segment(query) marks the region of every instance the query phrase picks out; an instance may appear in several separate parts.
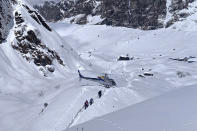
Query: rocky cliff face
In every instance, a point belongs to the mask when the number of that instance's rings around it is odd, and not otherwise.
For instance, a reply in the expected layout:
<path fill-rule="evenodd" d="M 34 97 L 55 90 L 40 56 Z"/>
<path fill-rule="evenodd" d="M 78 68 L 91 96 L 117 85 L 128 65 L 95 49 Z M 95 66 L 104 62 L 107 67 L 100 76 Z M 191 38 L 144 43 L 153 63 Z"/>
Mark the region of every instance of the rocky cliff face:
<path fill-rule="evenodd" d="M 56 3 L 52 1 L 47 1 L 41 6 L 35 5 L 34 8 L 38 9 L 38 11 L 44 16 L 46 20 L 51 21 L 56 21 L 60 20 L 64 18 L 67 18 L 81 14 L 85 14 L 87 15 L 92 14 L 93 11 L 96 5 L 95 6 L 96 2 L 95 0 L 88 0 L 90 1 L 84 0 L 80 0 L 75 2 L 72 0 L 67 0 L 63 1 Z"/>
<path fill-rule="evenodd" d="M 74 60 L 79 57 L 76 52 L 74 52 L 72 48 L 59 37 L 57 33 L 52 30 L 47 24 L 42 16 L 30 6 L 25 4 L 22 0 L 17 2 L 13 0 L 1 0 L 0 3 L 0 43 L 5 42 L 2 44 L 2 47 L 6 45 L 3 49 L 13 51 L 13 53 L 17 53 L 16 55 L 21 57 L 28 63 L 40 71 L 44 76 L 48 76 L 54 72 L 58 72 L 60 68 L 65 70 L 70 69 L 75 67 Z M 8 55 L 8 59 L 11 59 Z M 9 38 L 8 36 L 9 33 Z"/>
<path fill-rule="evenodd" d="M 74 21 L 78 24 L 87 24 L 87 17 L 91 15 L 92 16 L 99 15 L 103 20 L 96 24 L 103 24 L 115 26 L 122 26 L 127 27 L 144 29 L 144 30 L 161 28 L 165 26 L 163 22 L 166 16 L 167 12 L 167 0 L 76 0 L 75 2 L 71 0 L 65 0 L 57 3 L 53 2 L 46 2 L 41 6 L 33 6 L 49 21 L 56 21 L 61 20 L 65 18 L 75 17 L 80 15 L 80 17 L 77 17 L 77 22 L 74 18 L 69 21 L 74 22 Z M 179 16 L 176 15 L 178 11 L 188 7 L 188 4 L 195 0 L 171 0 L 170 12 L 174 15 L 173 19 L 168 24 L 169 27 L 173 22 L 178 20 L 179 17 L 186 17 L 186 14 Z"/>
<path fill-rule="evenodd" d="M 0 43 L 4 40 L 5 40 L 9 32 L 9 30 L 13 25 L 12 12 L 11 1 L 7 0 L 1 0 L 0 3 Z M 12 2 L 14 2 L 13 0 Z"/>
<path fill-rule="evenodd" d="M 46 77 L 49 71 L 50 72 L 54 72 L 55 70 L 54 66 L 54 62 L 57 61 L 57 63 L 63 66 L 65 66 L 62 59 L 61 59 L 59 55 L 56 51 L 51 49 L 40 39 L 38 35 L 42 32 L 35 27 L 35 29 L 31 29 L 27 23 L 29 22 L 24 16 L 21 11 L 15 11 L 14 16 L 14 21 L 15 25 L 14 30 L 15 39 L 12 43 L 12 47 L 24 58 L 29 62 L 33 62 L 37 67 L 38 65 L 40 72 L 41 70 Z M 43 18 L 35 11 L 31 9 L 26 5 L 23 4 L 21 8 L 22 8 L 24 14 L 26 12 L 28 16 L 30 16 L 32 19 L 34 21 L 40 26 L 44 27 L 45 31 L 52 32 L 52 29 L 48 26 Z"/>
<path fill-rule="evenodd" d="M 130 27 L 146 29 L 153 29 L 157 28 L 162 27 L 162 25 L 158 20 L 159 18 L 163 18 L 165 16 L 166 12 L 166 1 L 164 0 L 124 0 L 126 1 L 118 0 L 103 0 L 102 5 L 102 17 L 106 18 L 105 19 L 102 23 L 103 24 L 119 26 L 123 26 Z"/>
<path fill-rule="evenodd" d="M 173 12 L 178 11 L 176 10 L 181 10 L 188 7 L 188 4 L 194 2 L 194 0 L 172 0 L 171 8 L 170 11 Z"/>
<path fill-rule="evenodd" d="M 191 14 L 184 12 L 179 12 L 184 9 L 188 9 L 189 4 L 195 1 L 193 0 L 172 0 L 171 3 L 171 5 L 169 7 L 169 13 L 173 14 L 172 15 L 172 18 L 166 23 L 165 27 L 169 27 L 170 26 L 177 21 L 182 20 L 182 19 L 187 17 Z"/>

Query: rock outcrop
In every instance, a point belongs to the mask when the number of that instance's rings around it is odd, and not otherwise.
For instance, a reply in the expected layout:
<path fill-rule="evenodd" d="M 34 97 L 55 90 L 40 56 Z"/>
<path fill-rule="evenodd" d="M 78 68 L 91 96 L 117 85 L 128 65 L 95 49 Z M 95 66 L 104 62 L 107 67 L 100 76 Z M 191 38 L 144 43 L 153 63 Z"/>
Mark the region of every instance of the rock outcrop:
<path fill-rule="evenodd" d="M 101 7 L 102 11 L 102 17 L 106 19 L 101 23 L 104 24 L 118 26 L 122 26 L 129 27 L 145 29 L 155 29 L 163 26 L 162 25 L 158 20 L 160 18 L 164 18 L 166 13 L 166 0 L 124 0 L 126 1 L 118 0 L 103 0 L 102 3 Z"/>
<path fill-rule="evenodd" d="M 101 17 L 101 21 L 96 24 L 103 24 L 115 26 L 121 26 L 133 28 L 138 28 L 146 30 L 160 28 L 164 27 L 168 27 L 176 21 L 180 19 L 177 18 L 187 17 L 187 14 L 177 15 L 177 11 L 187 8 L 189 3 L 193 2 L 195 0 L 172 0 L 170 8 L 170 12 L 173 14 L 173 18 L 166 26 L 163 22 L 166 16 L 167 12 L 167 5 L 166 7 L 167 0 L 76 0 L 75 2 L 72 0 L 65 0 L 60 2 L 54 3 L 56 2 L 46 2 L 42 5 L 35 5 L 34 7 L 49 21 L 56 21 L 61 20 L 65 18 L 74 18 L 70 20 L 71 23 L 74 22 L 78 24 L 85 24 L 88 22 L 87 19 L 88 16 L 93 16 L 98 15 Z M 75 16 L 77 19 L 76 21 Z"/>
<path fill-rule="evenodd" d="M 53 67 L 54 61 L 57 61 L 59 65 L 65 66 L 63 61 L 55 50 L 53 50 L 46 46 L 46 44 L 42 42 L 42 41 L 38 36 L 40 33 L 40 31 L 36 29 L 32 29 L 28 27 L 27 23 L 28 23 L 24 17 L 21 12 L 15 11 L 14 16 L 15 25 L 14 30 L 15 40 L 11 43 L 13 48 L 24 58 L 29 62 L 33 62 L 36 66 L 38 66 L 40 71 L 42 71 L 45 76 L 47 76 L 47 72 L 54 72 L 55 70 L 54 65 Z M 42 17 L 35 11 L 31 9 L 26 5 L 21 5 L 24 6 L 20 8 L 24 8 L 30 17 L 38 24 L 43 27 L 50 32 L 52 32 L 52 30 L 46 23 Z"/>
<path fill-rule="evenodd" d="M 0 0 L 0 38 L 1 50 L 5 51 L 5 56 L 7 56 L 6 60 L 7 59 L 11 61 L 23 58 L 25 63 L 30 66 L 30 70 L 33 67 L 39 71 L 42 75 L 47 76 L 51 74 L 57 74 L 64 70 L 69 70 L 74 69 L 76 64 L 80 58 L 79 58 L 77 53 L 54 31 L 50 27 L 47 23 L 45 19 L 33 8 L 27 4 L 23 1 L 13 0 Z M 16 54 L 9 56 L 9 54 Z"/>
<path fill-rule="evenodd" d="M 8 34 L 10 29 L 13 25 L 12 9 L 11 5 L 11 1 L 7 0 L 1 0 L 0 3 L 0 42 L 1 44 L 3 40 L 5 40 Z M 12 2 L 14 2 L 13 0 Z"/>
<path fill-rule="evenodd" d="M 189 16 L 191 14 L 184 12 L 182 12 L 180 13 L 181 10 L 186 9 L 187 9 L 190 3 L 194 2 L 194 0 L 172 0 L 171 2 L 171 6 L 169 7 L 169 11 L 172 15 L 172 18 L 166 23 L 165 27 L 168 27 L 175 23 L 176 21 L 180 21 L 180 20 Z"/>

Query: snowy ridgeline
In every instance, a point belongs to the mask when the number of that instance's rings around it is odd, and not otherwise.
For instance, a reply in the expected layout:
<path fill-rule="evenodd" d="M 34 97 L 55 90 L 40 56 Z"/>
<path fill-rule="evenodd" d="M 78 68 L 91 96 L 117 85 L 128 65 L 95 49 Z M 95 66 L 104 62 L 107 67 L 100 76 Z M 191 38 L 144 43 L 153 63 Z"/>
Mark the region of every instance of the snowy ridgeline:
<path fill-rule="evenodd" d="M 197 90 L 196 85 L 193 86 L 185 87 L 165 94 L 146 101 L 132 106 L 116 112 L 106 115 L 76 126 L 64 131 L 132 131 L 130 130 L 139 131 L 197 131 L 197 105 L 196 101 L 197 97 Z"/>

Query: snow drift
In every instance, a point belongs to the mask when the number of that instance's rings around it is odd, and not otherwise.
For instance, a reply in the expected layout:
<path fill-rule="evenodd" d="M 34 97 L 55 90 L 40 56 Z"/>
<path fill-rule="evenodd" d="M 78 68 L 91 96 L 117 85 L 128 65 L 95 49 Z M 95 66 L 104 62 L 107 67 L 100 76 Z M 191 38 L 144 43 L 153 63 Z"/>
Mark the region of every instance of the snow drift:
<path fill-rule="evenodd" d="M 197 105 L 195 101 L 196 99 L 197 90 L 196 86 L 192 86 L 188 87 L 185 87 L 181 89 L 176 90 L 166 94 L 146 101 L 132 106 L 122 110 L 107 115 L 102 117 L 97 118 L 93 120 L 74 127 L 65 131 L 74 131 L 79 130 L 90 131 L 94 130 L 95 131 L 107 131 L 111 130 L 116 131 L 129 131 L 133 130 L 138 131 L 148 131 L 146 130 L 153 131 L 195 131 L 197 128 L 197 115 L 196 117 L 197 109 Z"/>

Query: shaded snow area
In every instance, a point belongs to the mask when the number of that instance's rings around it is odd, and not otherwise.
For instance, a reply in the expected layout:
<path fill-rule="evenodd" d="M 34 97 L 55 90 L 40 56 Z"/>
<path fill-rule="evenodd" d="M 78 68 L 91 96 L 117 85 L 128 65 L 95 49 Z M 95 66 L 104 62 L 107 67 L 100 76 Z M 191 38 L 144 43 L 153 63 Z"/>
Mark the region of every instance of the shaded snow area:
<path fill-rule="evenodd" d="M 197 90 L 196 85 L 192 86 L 186 87 L 179 89 L 173 91 L 138 104 L 128 107 L 124 109 L 93 120 L 80 125 L 78 125 L 70 129 L 66 130 L 67 131 L 110 131 L 129 131 L 133 130 L 138 131 L 190 131 L 196 131 L 197 127 L 197 105 L 195 101 L 197 96 Z"/>
<path fill-rule="evenodd" d="M 76 131 L 101 130 L 112 130 L 117 131 L 121 130 L 150 131 L 194 131 L 196 128 L 196 105 L 194 101 L 196 97 L 197 73 L 196 69 L 197 65 L 197 49 L 196 42 L 197 34 L 195 20 L 196 22 L 196 14 L 192 14 L 188 19 L 178 22 L 168 29 L 162 29 L 151 31 L 145 31 L 125 28 L 96 25 L 82 25 L 68 24 L 64 22 L 49 23 L 47 27 L 29 5 L 29 9 L 22 4 L 18 4 L 13 7 L 14 26 L 9 33 L 7 40 L 0 44 L 0 111 L 0 126 L 2 131 L 55 131 L 72 130 Z M 109 88 L 104 87 L 98 83 L 89 81 L 79 78 L 77 70 L 78 68 L 84 76 L 95 78 L 105 73 L 117 83 L 117 86 Z M 47 76 L 44 76 L 40 68 L 47 69 L 48 66 L 35 62 L 35 48 L 38 53 L 42 52 L 53 59 L 50 65 L 56 70 L 53 72 L 47 72 Z M 26 38 L 21 45 L 29 43 L 28 49 L 29 53 L 21 52 L 20 48 L 13 48 L 13 45 L 20 45 L 20 38 Z M 89 100 L 90 98 L 94 98 L 94 103 L 85 110 L 84 105 L 85 100 Z M 19 30 L 25 31 L 18 38 L 15 32 Z M 97 94 L 100 89 L 103 94 L 99 99 Z M 28 30 L 31 36 L 35 36 L 33 40 L 29 39 Z M 59 57 L 63 61 L 63 65 L 58 61 Z M 60 56 L 54 55 L 53 51 Z M 95 18 L 96 22 L 100 18 Z"/>

